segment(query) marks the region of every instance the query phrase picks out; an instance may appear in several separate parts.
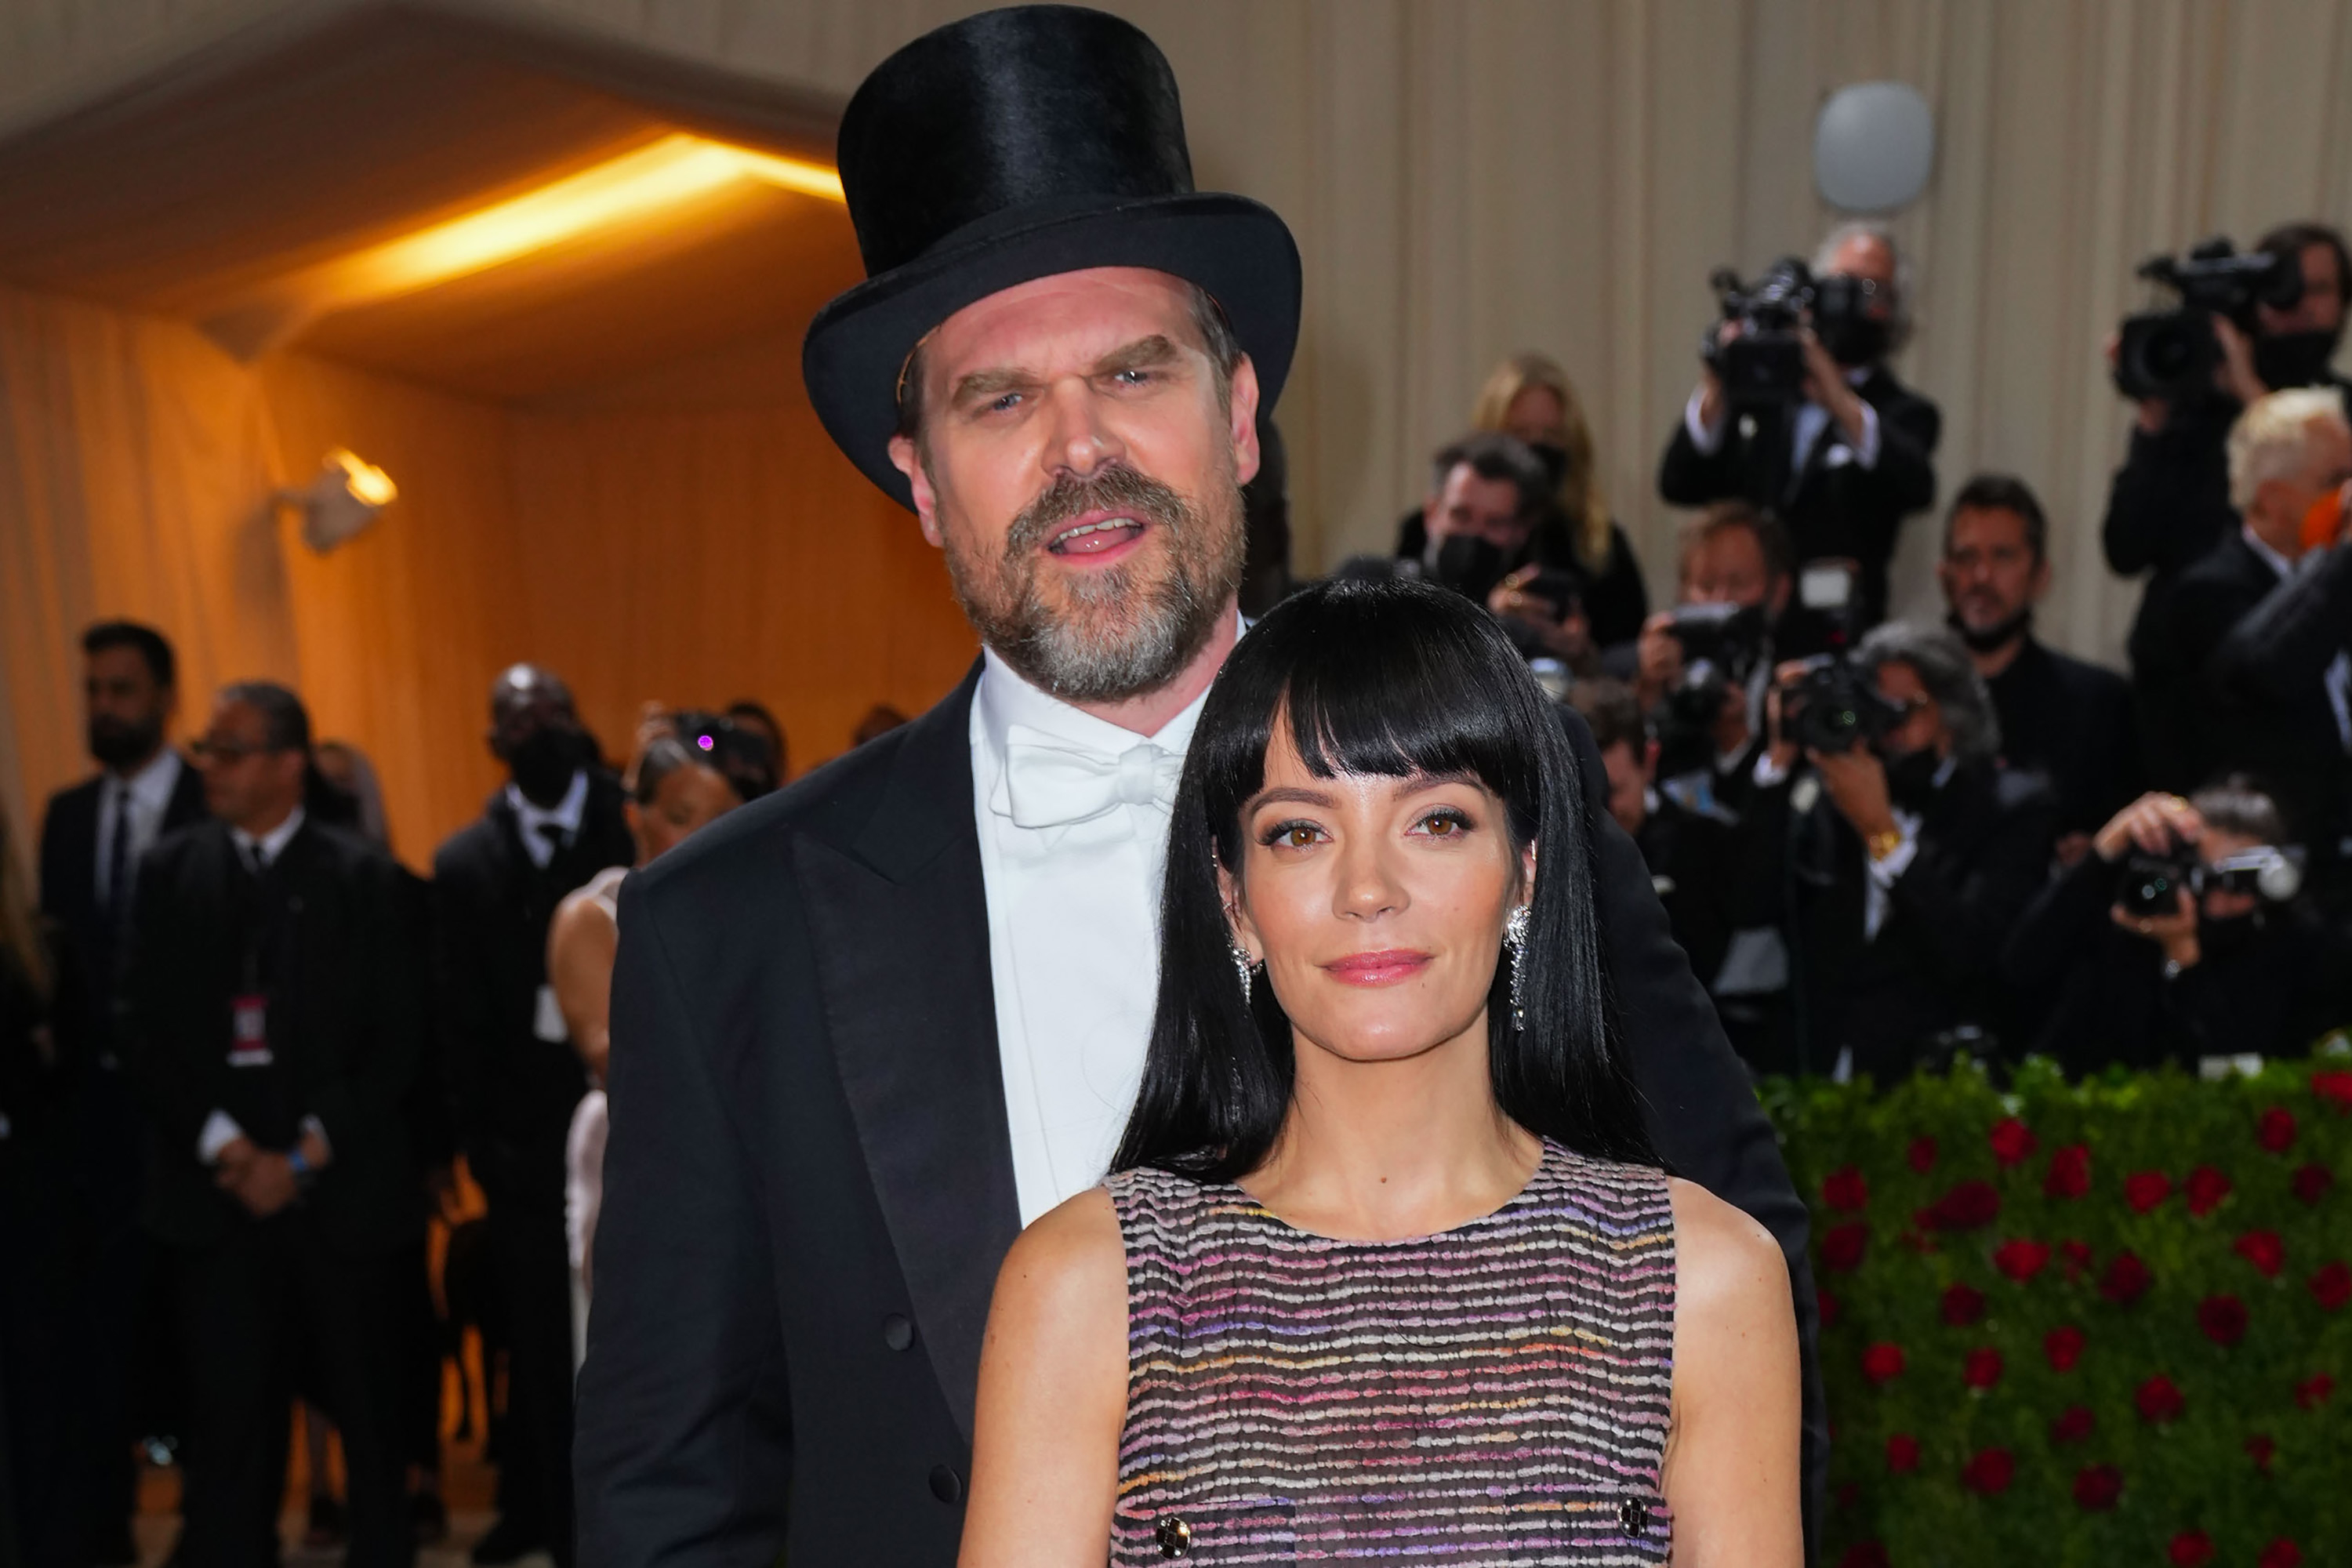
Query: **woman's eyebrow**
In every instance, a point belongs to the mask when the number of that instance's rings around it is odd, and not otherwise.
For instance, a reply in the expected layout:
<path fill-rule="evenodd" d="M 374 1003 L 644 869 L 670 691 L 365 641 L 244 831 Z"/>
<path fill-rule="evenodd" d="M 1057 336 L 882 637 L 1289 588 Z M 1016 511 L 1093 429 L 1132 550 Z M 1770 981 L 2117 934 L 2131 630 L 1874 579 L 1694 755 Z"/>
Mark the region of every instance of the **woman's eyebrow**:
<path fill-rule="evenodd" d="M 1247 811 L 1253 812 L 1265 805 L 1275 804 L 1297 804 L 1326 807 L 1332 806 L 1336 798 L 1331 793 L 1299 787 L 1290 786 L 1268 789 L 1255 796 L 1248 804 Z"/>

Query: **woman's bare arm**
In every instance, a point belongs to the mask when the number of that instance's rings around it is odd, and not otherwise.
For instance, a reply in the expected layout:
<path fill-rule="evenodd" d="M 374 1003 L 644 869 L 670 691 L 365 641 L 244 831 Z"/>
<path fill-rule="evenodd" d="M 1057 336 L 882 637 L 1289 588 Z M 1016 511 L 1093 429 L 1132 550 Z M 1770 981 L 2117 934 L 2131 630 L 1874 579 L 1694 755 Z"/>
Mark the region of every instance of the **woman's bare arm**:
<path fill-rule="evenodd" d="M 1774 1238 L 1749 1216 L 1693 1184 L 1674 1178 L 1670 1184 L 1676 1231 L 1677 1286 L 1672 1429 L 1664 1464 L 1664 1489 L 1675 1517 L 1675 1568 L 1799 1568 L 1802 1562 L 1800 1451 L 1801 1385 L 1798 1339 L 1785 1261 Z"/>
<path fill-rule="evenodd" d="M 1108 1193 L 1095 1188 L 1041 1217 L 1017 1239 L 1001 1269 L 986 1329 L 980 1375 L 971 1486 L 959 1561 L 960 1568 L 1102 1568 L 1108 1552 L 1127 1382 L 1127 1286 L 1123 1246 Z"/>
<path fill-rule="evenodd" d="M 603 1082 L 609 1061 L 610 994 L 617 951 L 617 930 L 610 912 L 584 889 L 574 890 L 561 902 L 549 928 L 547 963 L 549 981 L 575 1050 L 596 1082 Z"/>

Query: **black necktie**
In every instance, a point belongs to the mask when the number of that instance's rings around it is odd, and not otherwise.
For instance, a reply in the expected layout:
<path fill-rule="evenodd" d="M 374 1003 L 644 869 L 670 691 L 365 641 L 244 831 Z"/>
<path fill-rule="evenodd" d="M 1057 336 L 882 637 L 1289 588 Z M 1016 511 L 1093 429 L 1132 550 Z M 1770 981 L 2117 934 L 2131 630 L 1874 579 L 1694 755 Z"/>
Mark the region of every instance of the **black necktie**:
<path fill-rule="evenodd" d="M 266 874 L 269 866 L 269 860 L 263 844 L 257 839 L 246 844 L 246 858 L 248 869 L 257 880 L 261 879 Z"/>
<path fill-rule="evenodd" d="M 565 847 L 566 834 L 562 823 L 550 820 L 534 825 L 534 830 L 540 837 L 547 850 L 545 864 L 551 865 Z"/>
<path fill-rule="evenodd" d="M 107 881 L 105 918 L 109 927 L 119 932 L 127 917 L 131 879 L 131 798 L 128 787 L 118 782 L 113 791 L 114 816 Z"/>

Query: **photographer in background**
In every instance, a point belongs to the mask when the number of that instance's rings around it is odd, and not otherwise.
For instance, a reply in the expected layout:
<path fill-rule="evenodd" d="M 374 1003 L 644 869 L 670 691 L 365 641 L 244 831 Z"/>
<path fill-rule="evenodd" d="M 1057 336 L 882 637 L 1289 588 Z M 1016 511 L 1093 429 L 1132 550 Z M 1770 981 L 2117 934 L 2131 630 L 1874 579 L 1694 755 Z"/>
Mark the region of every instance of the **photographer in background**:
<path fill-rule="evenodd" d="M 1657 747 L 1632 690 L 1615 679 L 1599 679 L 1577 682 L 1569 703 L 1586 719 L 1608 776 L 1610 814 L 1639 847 L 1675 940 L 1688 955 L 1694 973 L 1703 978 L 1714 976 L 1722 965 L 1731 933 L 1727 916 L 1734 863 L 1733 826 L 1726 818 L 1688 810 L 1656 789 Z"/>
<path fill-rule="evenodd" d="M 1790 547 L 1785 529 L 1742 500 L 1716 502 L 1681 527 L 1675 608 L 1649 616 L 1634 647 L 1630 685 L 1642 711 L 1650 716 L 1663 747 L 1659 764 L 1668 790 L 1694 811 L 1736 810 L 1745 797 L 1763 726 L 1763 700 L 1773 659 L 1774 630 L 1786 616 L 1791 594 Z"/>
<path fill-rule="evenodd" d="M 2204 1056 L 2297 1054 L 2352 1015 L 2352 957 L 2298 895 L 2293 862 L 2280 851 L 2284 825 L 2273 803 L 2234 777 L 2184 802 L 2178 795 L 2147 794 L 2116 815 L 2094 838 L 2093 852 L 2034 899 L 2007 942 L 2001 967 L 2011 984 L 2029 989 L 2058 988 L 2058 1000 L 2032 1048 L 2054 1058 L 2074 1076 L 2117 1065 L 2140 1069 L 2175 1062 L 2194 1071 Z"/>
<path fill-rule="evenodd" d="M 2298 563 L 2305 552 L 2305 519 L 2352 479 L 2352 434 L 2336 391 L 2314 387 L 2268 394 L 2247 407 L 2227 437 L 2231 499 L 2243 521 L 2173 585 L 2139 660 L 2143 684 L 2178 715 L 2179 748 L 2175 765 L 2201 779 L 2241 771 L 2258 779 L 2285 816 L 2290 832 L 2315 849 L 2315 872 L 2331 865 L 2352 781 L 2352 758 L 2347 758 L 2347 702 L 2352 702 L 2352 670 L 2324 647 L 2326 627 L 2307 622 L 2321 636 L 2296 635 L 2282 644 L 2278 616 L 2263 613 L 2273 595 L 2297 587 L 2283 603 L 2308 612 Z"/>
<path fill-rule="evenodd" d="M 2003 937 L 2044 879 L 2053 806 L 2043 781 L 1999 764 L 2000 733 L 1990 699 L 1965 651 L 1950 633 L 1890 624 L 1871 631 L 1846 664 L 1824 658 L 1781 665 L 1769 706 L 1771 743 L 1758 765 L 1758 791 L 1741 824 L 1748 860 L 1743 895 L 1756 909 L 1779 909 L 1792 953 L 1801 1064 L 1808 1071 L 1869 1072 L 1887 1085 L 1950 1043 L 2001 1026 L 1993 984 Z"/>
<path fill-rule="evenodd" d="M 1732 345 L 1758 326 L 1762 311 L 1741 311 L 1742 295 L 1726 292 L 1727 315 L 1711 338 L 1706 364 L 1660 463 L 1659 492 L 1670 503 L 1694 506 L 1737 496 L 1784 520 L 1800 565 L 1823 557 L 1853 559 L 1861 567 L 1858 626 L 1872 626 L 1885 613 L 1887 568 L 1902 519 L 1932 504 L 1936 485 L 1931 458 L 1941 431 L 1937 405 L 1905 387 L 1883 362 L 1906 340 L 1910 328 L 1908 272 L 1888 232 L 1875 226 L 1848 223 L 1831 232 L 1810 273 L 1799 263 L 1783 262 L 1747 297 L 1773 296 L 1776 320 L 1790 292 L 1805 305 L 1794 330 L 1802 355 L 1799 384 L 1751 396 L 1745 384 L 1727 387 L 1721 368 Z M 1837 292 L 1844 307 L 1831 320 L 1812 298 L 1838 279 L 1853 282 Z M 1802 641 L 1819 647 L 1820 628 L 1809 628 Z"/>
<path fill-rule="evenodd" d="M 1961 487 L 1948 516 L 1937 576 L 1948 605 L 1948 622 L 1986 683 L 2000 722 L 2003 760 L 2011 767 L 2042 773 L 2056 796 L 2057 859 L 2068 867 L 2079 860 L 2095 832 L 2142 787 L 2142 764 L 2129 687 L 2121 676 L 2050 648 L 2032 635 L 2033 611 L 2049 587 L 2048 524 L 2038 499 L 2022 480 L 2009 475 L 1979 474 Z"/>
<path fill-rule="evenodd" d="M 2192 253 L 2179 313 L 2134 318 L 2109 345 L 2119 388 L 2136 398 L 2137 414 L 2125 460 L 2114 477 L 2101 538 L 2108 565 L 2120 574 L 2150 574 L 2129 642 L 2136 680 L 2147 657 L 2163 657 L 2158 643 L 2165 603 L 2178 578 L 2228 538 L 2234 521 L 2224 441 L 2242 410 L 2268 393 L 2304 385 L 2352 386 L 2330 368 L 2344 332 L 2347 283 L 2352 281 L 2352 258 L 2339 232 L 2315 223 L 2294 223 L 2265 234 L 2251 255 L 2275 258 L 2268 280 L 2227 273 L 2202 283 L 2193 278 L 2200 258 Z M 2142 720 L 2158 781 L 2183 787 L 2196 779 L 2180 716 L 2159 691 L 2142 687 Z M 2163 258 L 2142 269 L 2160 278 L 2181 276 L 2182 265 Z M 2226 308 L 2215 310 L 2198 301 L 2208 298 Z M 2202 318 L 2190 331 L 2189 311 Z"/>
<path fill-rule="evenodd" d="M 1440 447 L 1433 461 L 1431 491 L 1420 514 L 1417 533 L 1410 518 L 1401 531 L 1397 555 L 1416 561 L 1423 577 L 1485 604 L 1498 616 L 1524 655 L 1554 657 L 1580 674 L 1597 671 L 1597 656 L 1573 575 L 1537 559 L 1537 534 L 1553 505 L 1551 478 L 1541 461 L 1524 442 L 1500 432 L 1476 432 Z"/>

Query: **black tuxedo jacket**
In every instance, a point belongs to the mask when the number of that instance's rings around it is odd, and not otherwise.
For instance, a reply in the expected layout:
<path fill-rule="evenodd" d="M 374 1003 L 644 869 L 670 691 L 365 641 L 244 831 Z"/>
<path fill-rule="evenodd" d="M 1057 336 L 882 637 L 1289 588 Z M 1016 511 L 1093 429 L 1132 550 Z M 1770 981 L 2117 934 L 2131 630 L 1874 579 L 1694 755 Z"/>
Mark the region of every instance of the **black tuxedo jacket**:
<path fill-rule="evenodd" d="M 582 1563 L 597 1566 L 688 1562 L 767 1568 L 787 1537 L 793 1567 L 950 1564 L 957 1552 L 982 1338 L 996 1270 L 1020 1226 L 996 1038 L 968 727 L 976 673 L 920 719 L 716 824 L 624 885 L 612 1018 L 611 1121 L 587 1360 L 580 1381 L 575 1455 Z M 1614 983 L 1660 1150 L 1676 1167 L 1759 1217 L 1787 1248 L 1808 1357 L 1815 1321 L 1802 1206 L 1790 1187 L 1770 1129 L 1666 925 L 1638 853 L 1601 805 L 1605 775 L 1580 720 L 1571 720 L 1601 841 L 1601 896 Z M 1826 1448 L 1809 1441 L 1813 1474 Z"/>
<path fill-rule="evenodd" d="M 571 1116 L 587 1088 L 585 1070 L 569 1040 L 542 1040 L 535 1031 L 539 990 L 546 982 L 547 931 L 560 900 L 609 866 L 630 864 L 635 858 L 617 778 L 593 769 L 579 831 L 542 870 L 521 845 L 520 823 L 503 787 L 491 795 L 482 816 L 445 841 L 435 857 L 433 925 L 436 1024 L 457 1144 L 490 1202 L 562 1212 L 564 1149 Z"/>
<path fill-rule="evenodd" d="M 1836 457 L 1848 449 L 1844 434 L 1832 421 L 1799 463 L 1791 453 L 1793 407 L 1759 411 L 1748 432 L 1741 416 L 1734 413 L 1715 454 L 1701 454 L 1680 418 L 1661 461 L 1658 482 L 1661 498 L 1675 505 L 1698 506 L 1727 499 L 1744 499 L 1785 521 L 1799 562 L 1845 556 L 1859 562 L 1864 625 L 1882 617 L 1887 599 L 1887 569 L 1902 519 L 1932 504 L 1937 488 L 1932 456 L 1941 435 L 1937 405 L 1906 388 L 1882 364 L 1856 387 L 1857 395 L 1877 412 L 1880 444 L 1877 464 L 1868 469 Z M 1799 637 L 1790 652 L 1811 651 Z"/>
<path fill-rule="evenodd" d="M 2030 636 L 2011 664 L 1987 683 L 2000 722 L 2003 758 L 2011 767 L 2041 773 L 2048 781 L 2057 802 L 2055 831 L 2095 833 L 2142 791 L 2146 775 L 2129 683 L 2115 672 L 2058 652 Z"/>
<path fill-rule="evenodd" d="M 402 1110 L 422 1044 L 422 1024 L 400 874 L 385 854 L 357 836 L 307 821 L 286 844 L 269 874 L 284 900 L 282 923 L 263 937 L 262 890 L 244 865 L 226 826 L 211 820 L 162 839 L 141 864 L 127 972 L 127 1043 L 152 1131 L 144 1216 L 152 1231 L 174 1245 L 203 1247 L 222 1241 L 250 1218 L 197 1159 L 197 1141 L 211 1111 L 226 1110 L 261 1147 L 284 1151 L 295 1142 L 303 1116 L 318 1117 L 333 1156 L 304 1200 L 336 1243 L 354 1251 L 381 1251 L 414 1238 L 421 1224 L 415 1168 Z M 265 968 L 269 1066 L 231 1067 L 232 999 L 249 984 L 248 943 L 269 942 Z"/>
<path fill-rule="evenodd" d="M 58 998 L 54 1008 L 58 1045 L 77 1067 L 92 1061 L 108 1047 L 112 994 L 121 977 L 121 960 L 104 921 L 96 887 L 96 867 L 104 779 L 100 774 L 56 793 L 47 805 L 40 846 L 40 910 L 52 923 L 58 948 Z M 184 758 L 156 839 L 205 819 L 207 815 L 201 775 Z"/>

